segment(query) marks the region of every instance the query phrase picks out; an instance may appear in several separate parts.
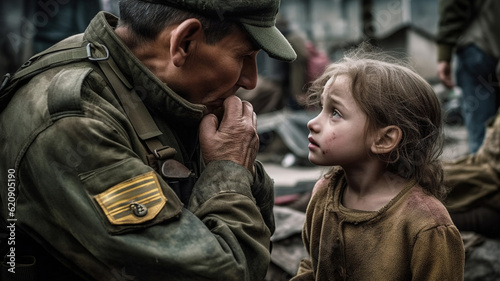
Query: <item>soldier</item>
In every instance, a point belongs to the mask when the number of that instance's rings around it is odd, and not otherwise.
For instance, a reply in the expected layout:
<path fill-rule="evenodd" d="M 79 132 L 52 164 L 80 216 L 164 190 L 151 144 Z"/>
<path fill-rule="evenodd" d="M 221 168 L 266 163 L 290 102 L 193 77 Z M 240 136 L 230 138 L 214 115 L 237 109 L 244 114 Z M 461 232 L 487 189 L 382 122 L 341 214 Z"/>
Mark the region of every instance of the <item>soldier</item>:
<path fill-rule="evenodd" d="M 2 217 L 12 235 L 12 223 L 15 227 L 15 246 L 7 246 L 7 256 L 14 250 L 16 259 L 4 262 L 4 275 L 20 281 L 22 269 L 42 280 L 263 280 L 270 260 L 270 237 L 274 231 L 273 206 L 273 183 L 256 158 L 258 143 L 255 114 L 251 105 L 234 96 L 239 88 L 252 89 L 257 84 L 256 55 L 261 48 L 271 56 L 286 61 L 293 61 L 297 55 L 274 25 L 280 0 L 226 1 L 123 0 L 120 4 L 120 19 L 103 11 L 96 15 L 84 33 L 68 38 L 31 59 L 14 75 L 5 77 L 1 94 L 0 135 L 0 178 L 5 187 L 0 190 Z M 30 258 L 34 266 L 21 268 L 21 256 Z"/>

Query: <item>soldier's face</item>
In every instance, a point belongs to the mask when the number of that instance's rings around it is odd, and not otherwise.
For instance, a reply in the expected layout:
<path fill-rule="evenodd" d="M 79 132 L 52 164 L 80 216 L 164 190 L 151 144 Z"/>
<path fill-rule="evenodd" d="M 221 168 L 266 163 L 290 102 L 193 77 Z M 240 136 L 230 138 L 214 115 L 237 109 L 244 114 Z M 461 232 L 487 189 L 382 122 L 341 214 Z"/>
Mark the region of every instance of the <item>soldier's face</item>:
<path fill-rule="evenodd" d="M 222 107 L 223 101 L 228 97 L 234 95 L 239 88 L 250 89 L 255 88 L 257 80 L 257 72 L 256 57 L 259 50 L 253 45 L 248 36 L 241 28 L 235 28 L 234 32 L 213 45 L 203 43 L 198 45 L 193 55 L 186 60 L 188 77 L 183 77 L 184 83 L 176 83 L 177 89 L 172 88 L 179 94 L 192 103 L 205 105 L 208 109 L 208 113 L 213 113 Z"/>

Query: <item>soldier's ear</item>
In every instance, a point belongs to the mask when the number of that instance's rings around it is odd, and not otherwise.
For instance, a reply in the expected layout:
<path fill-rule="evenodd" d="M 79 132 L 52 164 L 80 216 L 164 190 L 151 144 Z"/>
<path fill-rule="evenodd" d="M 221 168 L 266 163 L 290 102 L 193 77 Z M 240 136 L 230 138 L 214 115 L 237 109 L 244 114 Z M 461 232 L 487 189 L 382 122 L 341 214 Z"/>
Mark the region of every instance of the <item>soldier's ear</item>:
<path fill-rule="evenodd" d="M 402 137 L 402 132 L 399 126 L 391 125 L 377 130 L 374 141 L 371 147 L 371 151 L 376 154 L 385 154 L 390 152 L 397 147 Z"/>
<path fill-rule="evenodd" d="M 202 25 L 199 19 L 191 18 L 184 21 L 172 30 L 170 41 L 170 53 L 174 66 L 180 67 L 185 64 L 186 59 L 190 54 L 196 50 L 196 44 L 199 44 L 204 41 L 204 33 Z"/>

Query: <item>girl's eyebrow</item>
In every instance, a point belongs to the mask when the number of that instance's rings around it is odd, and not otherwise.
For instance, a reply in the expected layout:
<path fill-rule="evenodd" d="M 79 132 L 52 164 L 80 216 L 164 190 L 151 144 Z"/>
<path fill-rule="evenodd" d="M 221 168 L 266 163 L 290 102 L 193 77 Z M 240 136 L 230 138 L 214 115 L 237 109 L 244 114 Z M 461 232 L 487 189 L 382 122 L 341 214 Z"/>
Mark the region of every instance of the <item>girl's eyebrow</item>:
<path fill-rule="evenodd" d="M 346 108 L 343 102 L 337 98 L 333 95 L 336 92 L 333 90 L 331 88 L 328 94 L 327 93 L 325 98 L 326 98 L 332 102 L 330 103 L 338 107 Z M 324 92 L 323 94 L 325 94 Z"/>

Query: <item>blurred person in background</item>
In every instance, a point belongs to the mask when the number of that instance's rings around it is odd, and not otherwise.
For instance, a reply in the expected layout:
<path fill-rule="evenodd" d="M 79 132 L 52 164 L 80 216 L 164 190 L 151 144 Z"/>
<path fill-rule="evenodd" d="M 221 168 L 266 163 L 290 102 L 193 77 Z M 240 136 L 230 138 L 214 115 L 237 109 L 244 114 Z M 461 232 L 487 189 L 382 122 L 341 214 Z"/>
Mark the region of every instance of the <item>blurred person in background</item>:
<path fill-rule="evenodd" d="M 498 31 L 500 24 L 500 1 L 494 0 L 440 0 L 440 15 L 437 38 L 438 48 L 438 71 L 439 77 L 443 84 L 450 89 L 455 86 L 452 76 L 452 58 L 454 53 L 456 58 L 455 74 L 456 84 L 461 90 L 461 111 L 468 134 L 469 152 L 474 154 L 483 142 L 487 121 L 495 115 L 500 104 L 500 92 L 498 82 L 498 76 L 500 72 L 500 35 Z"/>

